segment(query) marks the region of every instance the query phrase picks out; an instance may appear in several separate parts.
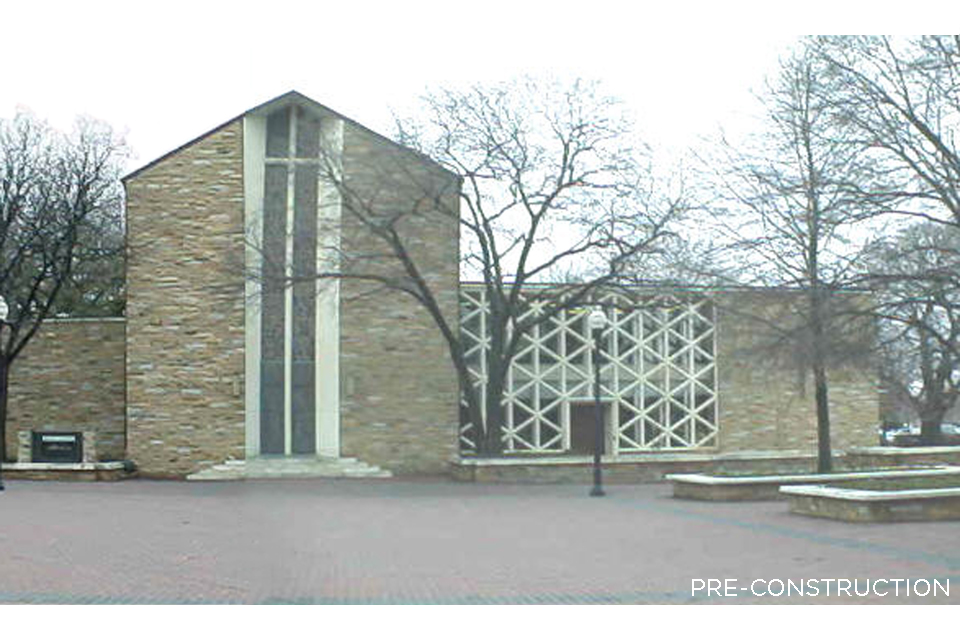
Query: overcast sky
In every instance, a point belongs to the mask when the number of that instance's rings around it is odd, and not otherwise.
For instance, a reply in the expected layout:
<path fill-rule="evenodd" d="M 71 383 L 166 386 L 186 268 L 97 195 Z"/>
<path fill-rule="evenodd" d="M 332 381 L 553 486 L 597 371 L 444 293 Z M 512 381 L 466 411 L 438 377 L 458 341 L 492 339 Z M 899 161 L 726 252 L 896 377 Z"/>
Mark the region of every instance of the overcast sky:
<path fill-rule="evenodd" d="M 6 4 L 0 12 L 4 32 L 0 40 L 0 117 L 10 117 L 22 107 L 60 127 L 67 127 L 77 113 L 96 116 L 124 133 L 135 154 L 131 168 L 145 163 L 255 105 L 293 88 L 376 130 L 390 134 L 391 108 L 407 114 L 425 89 L 542 73 L 600 79 L 609 93 L 625 100 L 651 144 L 682 150 L 721 125 L 734 126 L 755 105 L 750 92 L 776 64 L 777 58 L 796 39 L 791 30 L 811 25 L 777 2 L 671 2 L 668 8 L 602 0 L 539 2 L 504 1 L 302 2 L 212 2 L 169 0 L 148 3 L 81 1 L 66 3 L 37 0 Z M 813 1 L 803 7 L 836 7 L 836 2 Z"/>

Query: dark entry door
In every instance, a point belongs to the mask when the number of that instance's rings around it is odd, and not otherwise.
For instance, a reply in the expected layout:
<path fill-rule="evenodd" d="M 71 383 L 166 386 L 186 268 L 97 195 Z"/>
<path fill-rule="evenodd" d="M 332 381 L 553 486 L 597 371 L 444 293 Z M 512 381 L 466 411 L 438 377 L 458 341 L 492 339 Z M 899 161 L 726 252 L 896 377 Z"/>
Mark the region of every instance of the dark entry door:
<path fill-rule="evenodd" d="M 570 453 L 581 455 L 590 455 L 594 453 L 596 433 L 596 408 L 594 403 L 570 403 L 569 408 L 570 446 Z M 603 424 L 606 424 L 607 404 L 602 402 L 601 407 L 603 414 Z M 604 453 L 606 436 L 604 435 L 601 453 Z"/>

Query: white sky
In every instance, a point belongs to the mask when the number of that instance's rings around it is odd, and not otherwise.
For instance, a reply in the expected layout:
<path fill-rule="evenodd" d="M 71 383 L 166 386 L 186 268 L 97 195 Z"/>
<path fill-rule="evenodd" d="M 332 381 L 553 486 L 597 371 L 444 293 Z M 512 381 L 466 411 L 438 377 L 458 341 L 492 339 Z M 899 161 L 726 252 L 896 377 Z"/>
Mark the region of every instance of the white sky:
<path fill-rule="evenodd" d="M 58 127 L 67 128 L 76 114 L 90 115 L 106 121 L 124 134 L 135 152 L 131 170 L 261 102 L 293 88 L 378 131 L 390 134 L 391 108 L 405 113 L 416 106 L 416 97 L 429 88 L 509 78 L 526 72 L 601 79 L 607 92 L 623 99 L 635 113 L 648 142 L 675 150 L 694 144 L 698 136 L 714 133 L 720 124 L 734 128 L 754 103 L 749 93 L 775 65 L 777 57 L 795 38 L 792 29 L 816 29 L 809 16 L 828 10 L 841 27 L 873 26 L 854 13 L 844 14 L 837 1 L 782 2 L 661 0 L 654 4 L 600 0 L 532 2 L 494 0 L 462 2 L 406 0 L 393 3 L 359 0 L 291 2 L 287 0 L 212 2 L 171 0 L 159 2 L 5 0 L 0 9 L 0 117 L 11 117 L 18 108 L 27 108 Z M 864 3 L 875 17 L 878 3 Z"/>

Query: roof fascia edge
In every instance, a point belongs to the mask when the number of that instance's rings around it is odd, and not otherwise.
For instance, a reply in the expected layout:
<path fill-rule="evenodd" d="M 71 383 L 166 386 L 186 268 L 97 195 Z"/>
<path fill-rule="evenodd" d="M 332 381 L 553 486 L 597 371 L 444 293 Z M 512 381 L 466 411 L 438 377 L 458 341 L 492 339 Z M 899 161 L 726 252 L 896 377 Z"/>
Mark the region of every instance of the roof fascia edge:
<path fill-rule="evenodd" d="M 120 181 L 124 183 L 211 134 L 245 117 L 258 115 L 278 107 L 293 104 L 298 104 L 318 112 L 322 115 L 338 118 L 372 135 L 378 139 L 412 155 L 421 161 L 431 165 L 459 180 L 463 178 L 458 174 L 437 162 L 425 154 L 401 144 L 322 104 L 296 91 L 289 91 L 281 95 L 264 102 L 191 139 L 183 144 L 123 176 Z"/>

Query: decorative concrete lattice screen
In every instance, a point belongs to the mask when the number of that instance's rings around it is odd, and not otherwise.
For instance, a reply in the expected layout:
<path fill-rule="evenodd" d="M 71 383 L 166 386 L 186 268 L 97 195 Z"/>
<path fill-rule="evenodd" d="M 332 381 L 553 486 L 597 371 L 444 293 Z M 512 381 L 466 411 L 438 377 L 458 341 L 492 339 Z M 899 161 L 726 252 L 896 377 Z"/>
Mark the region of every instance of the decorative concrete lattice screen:
<path fill-rule="evenodd" d="M 604 356 L 601 371 L 601 399 L 605 406 L 606 451 L 613 454 L 668 449 L 686 449 L 716 445 L 718 433 L 715 352 L 715 308 L 706 297 L 690 294 L 617 293 L 598 296 L 610 322 L 602 337 Z M 571 406 L 593 402 L 593 350 L 587 327 L 587 312 L 568 309 L 534 327 L 524 339 L 508 374 L 502 442 L 504 452 L 561 453 L 571 449 Z M 461 334 L 477 390 L 484 395 L 486 379 L 487 322 L 489 311 L 484 287 L 466 285 L 461 289 Z M 475 449 L 472 425 L 466 422 L 461 427 L 461 448 L 466 451 Z M 528 315 L 542 312 L 534 289 L 525 299 Z"/>

